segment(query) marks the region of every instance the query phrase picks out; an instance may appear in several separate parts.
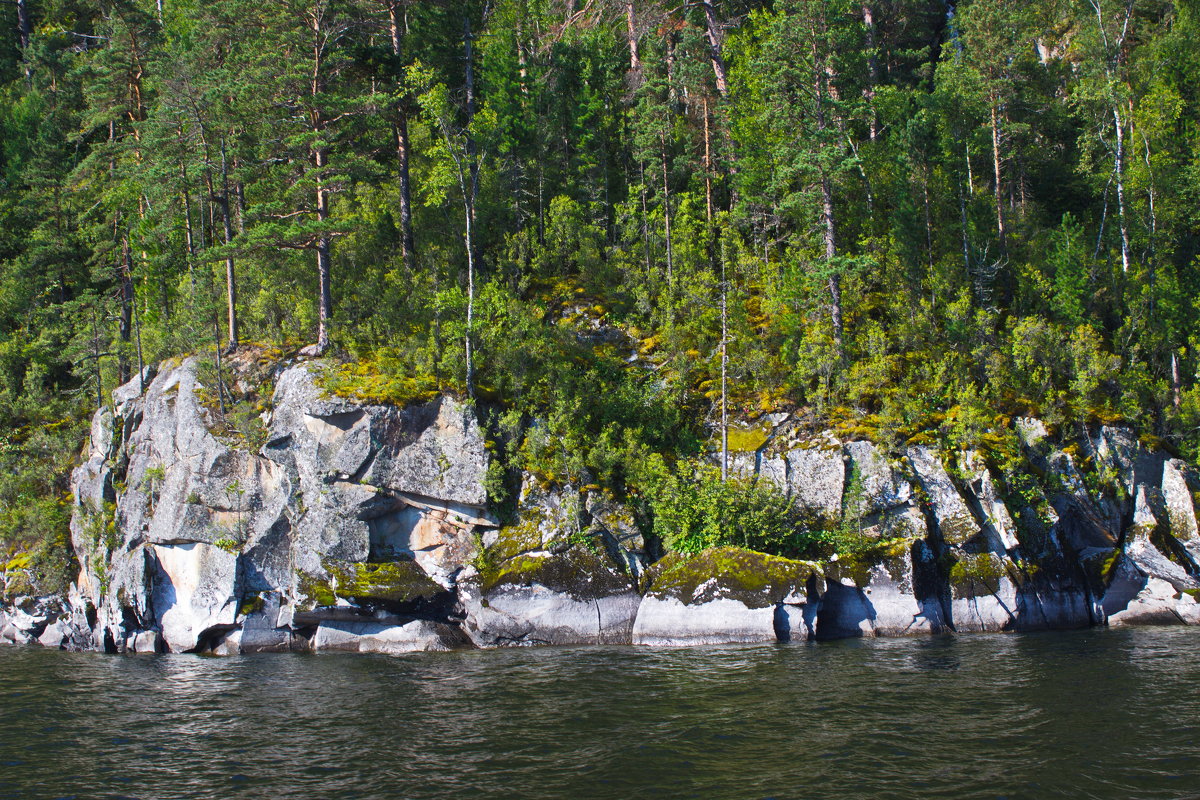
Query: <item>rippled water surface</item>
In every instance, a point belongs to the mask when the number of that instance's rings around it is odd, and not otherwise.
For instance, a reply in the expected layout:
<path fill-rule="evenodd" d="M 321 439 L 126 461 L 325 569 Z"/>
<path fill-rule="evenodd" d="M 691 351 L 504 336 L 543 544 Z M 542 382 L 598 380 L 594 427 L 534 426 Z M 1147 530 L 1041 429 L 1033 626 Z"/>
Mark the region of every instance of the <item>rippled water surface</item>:
<path fill-rule="evenodd" d="M 371 798 L 546 797 L 605 798 L 1200 797 L 1200 629 L 1145 629 L 667 650 L 631 648 L 545 649 L 386 656 L 268 655 L 222 659 L 187 656 L 108 656 L 0 646 L 0 798 Z"/>

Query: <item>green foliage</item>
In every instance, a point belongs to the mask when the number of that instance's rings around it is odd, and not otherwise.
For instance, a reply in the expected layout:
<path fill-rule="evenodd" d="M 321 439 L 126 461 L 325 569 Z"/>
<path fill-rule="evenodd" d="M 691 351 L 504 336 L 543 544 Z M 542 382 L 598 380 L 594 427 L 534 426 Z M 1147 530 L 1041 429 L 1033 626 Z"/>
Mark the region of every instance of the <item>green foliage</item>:
<path fill-rule="evenodd" d="M 809 555 L 813 547 L 822 540 L 821 534 L 807 528 L 798 509 L 773 483 L 736 477 L 721 482 L 719 470 L 698 462 L 684 462 L 675 470 L 668 470 L 658 461 L 658 472 L 646 486 L 645 492 L 653 517 L 655 533 L 670 550 L 683 553 L 697 553 L 708 548 L 730 545 L 758 551 L 793 556 Z"/>
<path fill-rule="evenodd" d="M 600 486 L 682 507 L 746 502 L 754 487 L 713 489 L 689 466 L 712 436 L 721 400 L 739 421 L 786 409 L 892 449 L 913 440 L 978 447 L 998 430 L 997 415 L 1038 414 L 1056 426 L 1123 419 L 1193 459 L 1200 456 L 1200 304 L 1200 32 L 1194 8 L 1183 3 L 962 3 L 949 18 L 938 4 L 901 3 L 867 27 L 860 3 L 786 0 L 716 4 L 721 58 L 715 63 L 703 4 L 633 4 L 640 63 L 632 65 L 625 4 L 548 2 L 169 4 L 40 4 L 30 48 L 0 45 L 0 430 L 0 549 L 59 554 L 69 511 L 65 479 L 82 441 L 84 419 L 142 364 L 190 353 L 203 358 L 201 399 L 215 433 L 242 447 L 263 444 L 270 375 L 247 373 L 246 352 L 265 363 L 290 358 L 322 328 L 334 332 L 322 386 L 332 395 L 405 406 L 447 391 L 511 417 L 486 483 L 494 502 L 512 501 L 511 477 L 523 468 L 559 485 Z M 794 549 L 777 502 L 770 520 L 719 523 L 696 539 L 757 536 Z M 229 336 L 232 300 L 242 344 L 215 366 Z M 734 433 L 734 449 L 752 449 L 758 437 Z M 466 385 L 468 338 L 474 386 Z"/>
<path fill-rule="evenodd" d="M 213 545 L 223 550 L 228 553 L 236 555 L 241 552 L 241 543 L 237 540 L 228 536 L 224 536 L 214 540 Z"/>
<path fill-rule="evenodd" d="M 434 398 L 439 391 L 434 376 L 417 373 L 402 352 L 394 348 L 379 348 L 354 361 L 325 368 L 318 376 L 317 384 L 331 395 L 376 404 L 390 404 L 402 407 Z"/>

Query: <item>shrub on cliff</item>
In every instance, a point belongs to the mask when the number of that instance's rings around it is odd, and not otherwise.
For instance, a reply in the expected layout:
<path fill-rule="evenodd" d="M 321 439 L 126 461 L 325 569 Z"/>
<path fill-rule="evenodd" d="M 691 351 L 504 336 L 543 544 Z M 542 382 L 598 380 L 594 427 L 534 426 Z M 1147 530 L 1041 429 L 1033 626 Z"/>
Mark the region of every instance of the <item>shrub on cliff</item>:
<path fill-rule="evenodd" d="M 719 469 L 697 462 L 683 462 L 674 470 L 665 468 L 659 460 L 645 488 L 645 493 L 654 521 L 654 531 L 669 550 L 685 553 L 696 553 L 711 547 L 732 545 L 769 553 L 795 556 L 806 555 L 823 541 L 823 532 L 805 524 L 801 509 L 773 483 L 733 475 L 722 482 Z"/>

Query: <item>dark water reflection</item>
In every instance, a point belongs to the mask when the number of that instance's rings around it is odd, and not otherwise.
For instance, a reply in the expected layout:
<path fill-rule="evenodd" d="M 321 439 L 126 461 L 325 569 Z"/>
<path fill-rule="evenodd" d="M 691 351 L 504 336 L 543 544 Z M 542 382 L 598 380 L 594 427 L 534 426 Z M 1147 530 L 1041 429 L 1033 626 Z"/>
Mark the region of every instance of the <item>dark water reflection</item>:
<path fill-rule="evenodd" d="M 219 659 L 184 656 L 119 657 L 0 647 L 0 798 L 373 798 L 526 797 L 619 798 L 936 798 L 1179 798 L 1200 796 L 1200 631 L 1194 629 L 1135 630 L 665 650 L 624 648 L 520 650 L 384 657 L 276 655 Z"/>

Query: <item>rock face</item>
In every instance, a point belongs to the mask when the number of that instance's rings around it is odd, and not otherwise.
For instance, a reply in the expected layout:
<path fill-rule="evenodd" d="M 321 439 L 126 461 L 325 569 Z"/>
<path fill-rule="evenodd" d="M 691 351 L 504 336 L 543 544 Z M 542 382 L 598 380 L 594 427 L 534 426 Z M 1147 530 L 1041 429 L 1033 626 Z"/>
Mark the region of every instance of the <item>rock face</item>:
<path fill-rule="evenodd" d="M 272 410 L 263 415 L 263 443 L 257 449 L 220 431 L 203 400 L 213 389 L 203 386 L 199 361 L 190 358 L 146 373 L 114 393 L 114 410 L 97 413 L 85 461 L 73 474 L 77 509 L 72 524 L 72 540 L 82 566 L 73 603 L 75 620 L 92 620 L 93 646 L 116 651 L 253 651 L 303 648 L 354 649 L 386 651 L 425 649 L 461 640 L 443 630 L 454 602 L 449 595 L 480 531 L 493 528 L 483 487 L 488 459 L 479 425 L 466 407 L 448 398 L 406 408 L 365 405 L 326 396 L 316 385 L 314 365 L 282 366 L 275 371 Z"/>
<path fill-rule="evenodd" d="M 768 416 L 745 440 L 758 449 L 734 454 L 730 467 L 744 476 L 772 482 L 800 508 L 805 524 L 837 542 L 839 555 L 819 563 L 785 559 L 732 547 L 664 556 L 645 519 L 623 500 L 590 487 L 550 486 L 524 474 L 512 522 L 501 527 L 488 502 L 489 447 L 471 408 L 447 397 L 405 408 L 352 402 L 321 391 L 321 362 L 272 365 L 266 374 L 233 370 L 239 382 L 256 373 L 267 382 L 258 430 L 237 434 L 216 412 L 209 368 L 190 358 L 149 369 L 113 393 L 113 405 L 94 415 L 89 442 L 73 475 L 75 505 L 70 536 L 81 570 L 67 598 L 22 596 L 0 562 L 0 642 L 119 652 L 209 652 L 217 654 L 293 651 L 398 653 L 468 647 L 599 644 L 686 645 L 1068 628 L 1087 625 L 1200 624 L 1200 478 L 1191 466 L 1144 445 L 1127 429 L 1098 426 L 1070 444 L 1058 443 L 1036 419 L 1017 420 L 970 451 L 942 451 L 918 443 L 887 452 L 875 443 L 807 432 L 785 415 Z"/>
<path fill-rule="evenodd" d="M 690 558 L 676 553 L 661 559 L 649 574 L 649 588 L 641 603 L 632 630 L 632 643 L 647 645 L 681 645 L 800 640 L 814 639 L 821 585 L 819 565 L 785 559 L 731 547 L 710 549 Z"/>
<path fill-rule="evenodd" d="M 459 596 L 466 615 L 463 626 L 470 639 L 479 647 L 544 644 L 628 644 L 641 599 L 635 583 L 637 560 L 618 545 L 615 556 L 606 549 L 621 533 L 611 504 L 584 504 L 572 492 L 547 493 L 526 488 L 519 522 L 497 532 L 459 582 Z M 597 520 L 606 520 L 612 532 Z M 623 534 L 626 545 L 632 534 Z"/>

